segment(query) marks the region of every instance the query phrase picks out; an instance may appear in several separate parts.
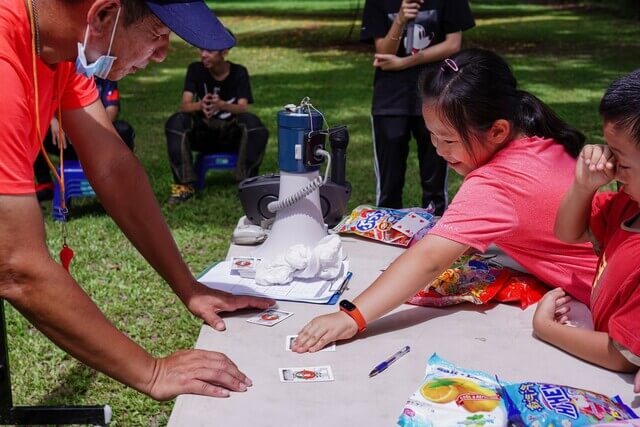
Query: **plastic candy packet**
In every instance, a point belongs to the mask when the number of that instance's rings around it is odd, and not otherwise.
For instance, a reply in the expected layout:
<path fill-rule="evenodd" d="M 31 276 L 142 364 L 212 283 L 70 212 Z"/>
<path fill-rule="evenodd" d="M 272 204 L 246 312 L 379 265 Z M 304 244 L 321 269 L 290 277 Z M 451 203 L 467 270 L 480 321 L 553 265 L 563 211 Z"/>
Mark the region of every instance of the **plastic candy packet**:
<path fill-rule="evenodd" d="M 446 270 L 435 280 L 408 300 L 409 304 L 424 306 L 445 306 L 468 302 L 475 304 L 483 304 L 494 298 L 504 285 L 506 277 L 509 273 L 505 270 L 500 265 L 478 255 L 460 257 L 450 268 Z"/>
<path fill-rule="evenodd" d="M 424 289 L 415 294 L 406 302 L 413 305 L 438 307 L 467 302 L 475 304 L 484 304 L 491 300 L 502 302 L 518 302 L 523 310 L 530 305 L 538 302 L 549 289 L 543 282 L 533 276 L 502 266 L 491 259 L 478 255 L 463 255 L 448 269 Z"/>
<path fill-rule="evenodd" d="M 398 420 L 398 425 L 402 427 L 451 427 L 455 426 L 478 427 L 507 426 L 507 414 L 505 405 L 499 393 L 500 386 L 495 378 L 488 374 L 481 371 L 467 370 L 456 366 L 442 359 L 435 353 L 428 361 L 425 379 L 418 389 L 409 398 Z"/>
<path fill-rule="evenodd" d="M 514 302 L 519 303 L 521 309 L 525 309 L 529 306 L 538 302 L 550 288 L 534 276 L 510 269 L 506 269 L 510 274 L 500 277 L 498 281 L 505 280 L 499 291 L 495 296 L 494 300 L 498 302 Z"/>
<path fill-rule="evenodd" d="M 332 229 L 336 233 L 352 233 L 385 243 L 407 247 L 416 233 L 424 233 L 435 225 L 436 219 L 424 210 L 420 210 L 415 212 L 381 208 L 361 204 Z"/>
<path fill-rule="evenodd" d="M 638 417 L 618 397 L 610 398 L 601 394 L 577 388 L 541 383 L 528 382 L 524 383 L 504 385 L 504 393 L 509 415 L 509 421 L 518 427 L 573 427 L 588 426 L 624 420 L 631 420 Z"/>

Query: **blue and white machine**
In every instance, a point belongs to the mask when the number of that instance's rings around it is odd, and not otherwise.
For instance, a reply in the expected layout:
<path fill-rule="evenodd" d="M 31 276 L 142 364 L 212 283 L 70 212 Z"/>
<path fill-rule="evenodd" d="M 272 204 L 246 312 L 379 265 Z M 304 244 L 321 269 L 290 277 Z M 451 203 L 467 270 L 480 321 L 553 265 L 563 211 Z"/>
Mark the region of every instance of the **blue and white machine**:
<path fill-rule="evenodd" d="M 299 105 L 288 104 L 278 114 L 278 160 L 280 171 L 279 198 L 267 204 L 267 209 L 276 215 L 269 237 L 252 255 L 268 263 L 277 256 L 284 253 L 293 245 L 300 244 L 312 247 L 321 239 L 327 235 L 327 229 L 324 223 L 321 208 L 319 188 L 326 182 L 331 165 L 331 155 L 325 148 L 325 138 L 331 131 L 323 127 L 325 121 L 323 116 L 305 97 Z M 327 162 L 324 178 L 320 176 L 320 166 L 326 158 Z"/>

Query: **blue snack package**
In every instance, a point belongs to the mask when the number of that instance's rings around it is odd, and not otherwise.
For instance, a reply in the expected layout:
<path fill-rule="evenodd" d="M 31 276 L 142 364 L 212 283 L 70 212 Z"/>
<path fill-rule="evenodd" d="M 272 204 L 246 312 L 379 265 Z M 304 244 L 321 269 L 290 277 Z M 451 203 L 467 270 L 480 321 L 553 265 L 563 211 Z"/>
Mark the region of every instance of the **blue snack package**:
<path fill-rule="evenodd" d="M 576 427 L 597 425 L 602 423 L 626 420 L 637 419 L 636 414 L 617 397 L 611 398 L 601 394 L 586 390 L 565 386 L 543 383 L 528 382 L 524 383 L 503 385 L 503 394 L 508 413 L 509 422 L 516 427 Z"/>

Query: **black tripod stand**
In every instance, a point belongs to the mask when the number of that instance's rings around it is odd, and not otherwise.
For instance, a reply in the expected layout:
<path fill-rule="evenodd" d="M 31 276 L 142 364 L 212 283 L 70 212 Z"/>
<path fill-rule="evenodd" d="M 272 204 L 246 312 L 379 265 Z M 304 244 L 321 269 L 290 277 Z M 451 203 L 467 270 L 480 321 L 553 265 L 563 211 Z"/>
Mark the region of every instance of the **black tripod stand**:
<path fill-rule="evenodd" d="M 111 409 L 108 405 L 102 406 L 13 406 L 6 329 L 4 309 L 4 300 L 0 298 L 0 425 L 9 424 L 29 425 L 54 424 L 60 425 L 77 424 L 87 424 L 99 426 L 107 426 L 111 418 Z"/>

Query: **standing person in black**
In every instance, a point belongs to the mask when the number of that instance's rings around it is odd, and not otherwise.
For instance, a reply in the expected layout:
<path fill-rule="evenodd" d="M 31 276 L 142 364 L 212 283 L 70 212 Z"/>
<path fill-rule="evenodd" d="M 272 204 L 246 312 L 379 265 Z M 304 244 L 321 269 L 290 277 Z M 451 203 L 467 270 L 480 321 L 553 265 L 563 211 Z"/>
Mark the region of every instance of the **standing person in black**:
<path fill-rule="evenodd" d="M 423 207 L 433 206 L 437 215 L 441 215 L 447 204 L 447 164 L 436 152 L 422 118 L 418 87 L 419 76 L 427 64 L 443 60 L 461 49 L 462 32 L 473 27 L 475 23 L 467 0 L 367 0 L 364 7 L 361 34 L 361 41 L 375 44 L 375 69 L 372 114 L 375 171 L 377 180 L 376 205 L 390 208 L 403 208 L 402 196 L 410 141 L 413 136 L 417 142 Z M 410 42 L 407 34 L 414 34 Z"/>
<path fill-rule="evenodd" d="M 257 175 L 268 140 L 268 131 L 257 116 L 248 112 L 253 100 L 248 72 L 245 67 L 226 60 L 229 49 L 219 51 L 200 50 L 201 61 L 190 64 L 186 75 L 180 111 L 169 118 L 165 126 L 168 153 L 174 180 L 167 204 L 178 204 L 192 197 L 195 192 L 193 185 L 197 179 L 193 164 L 193 150 L 205 153 L 228 152 L 238 153 L 238 165 L 236 169 L 236 179 L 240 180 Z"/>

